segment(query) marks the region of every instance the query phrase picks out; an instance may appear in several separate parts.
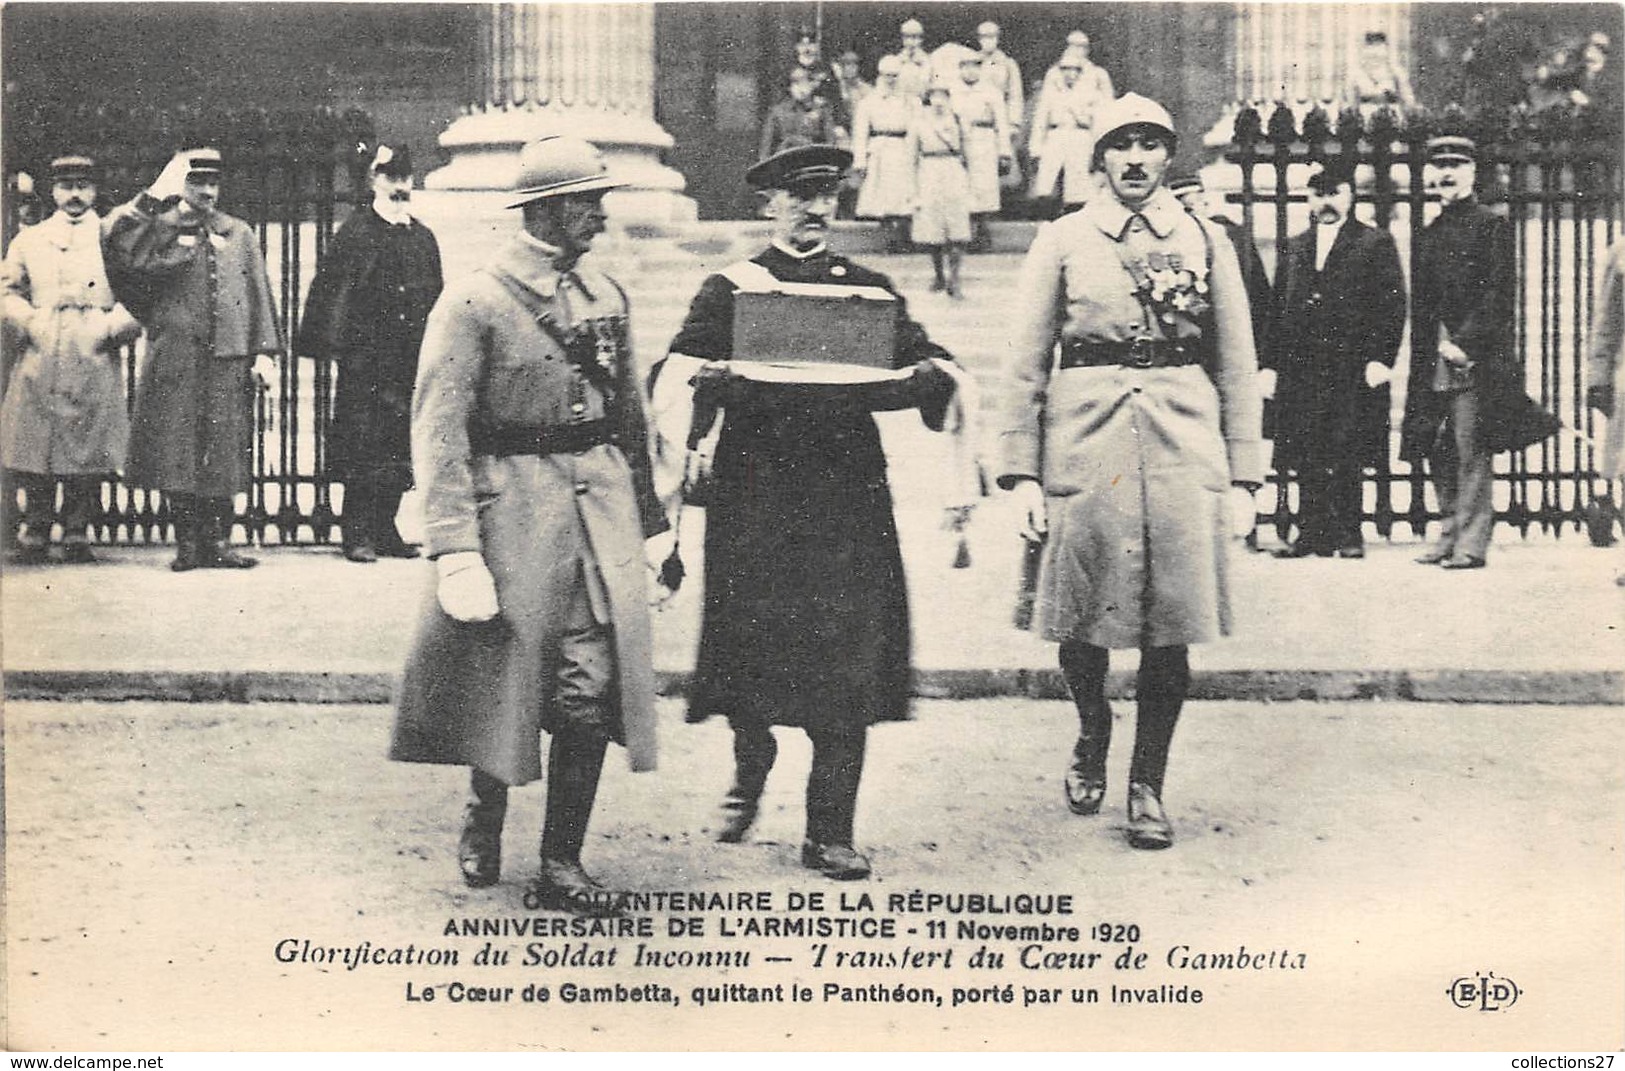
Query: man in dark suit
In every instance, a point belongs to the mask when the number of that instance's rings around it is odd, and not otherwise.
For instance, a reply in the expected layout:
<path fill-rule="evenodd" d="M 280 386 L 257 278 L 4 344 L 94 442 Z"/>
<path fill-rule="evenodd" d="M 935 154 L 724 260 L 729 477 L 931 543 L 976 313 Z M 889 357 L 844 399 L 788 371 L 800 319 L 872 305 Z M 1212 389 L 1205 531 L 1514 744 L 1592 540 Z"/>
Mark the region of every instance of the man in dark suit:
<path fill-rule="evenodd" d="M 1299 482 L 1299 534 L 1277 557 L 1331 556 L 1363 558 L 1361 486 L 1364 466 L 1379 464 L 1388 447 L 1389 379 L 1404 329 L 1406 314 L 1405 285 L 1397 250 L 1389 233 L 1353 219 L 1354 195 L 1350 173 L 1328 167 L 1309 180 L 1310 228 L 1283 243 L 1276 280 L 1279 316 L 1269 363 L 1276 372 L 1276 469 L 1282 473 L 1295 469 Z"/>
<path fill-rule="evenodd" d="M 1439 136 L 1428 141 L 1427 184 L 1444 201 L 1440 215 L 1417 236 L 1414 312 L 1407 397 L 1401 440 L 1401 458 L 1417 465 L 1426 460 L 1437 492 L 1442 520 L 1441 539 L 1417 560 L 1449 569 L 1474 569 L 1484 567 L 1494 521 L 1492 458 L 1500 450 L 1519 450 L 1554 433 L 1559 422 L 1525 394 L 1522 360 L 1514 331 L 1518 284 L 1513 228 L 1507 220 L 1475 202 L 1477 145 L 1465 136 Z"/>

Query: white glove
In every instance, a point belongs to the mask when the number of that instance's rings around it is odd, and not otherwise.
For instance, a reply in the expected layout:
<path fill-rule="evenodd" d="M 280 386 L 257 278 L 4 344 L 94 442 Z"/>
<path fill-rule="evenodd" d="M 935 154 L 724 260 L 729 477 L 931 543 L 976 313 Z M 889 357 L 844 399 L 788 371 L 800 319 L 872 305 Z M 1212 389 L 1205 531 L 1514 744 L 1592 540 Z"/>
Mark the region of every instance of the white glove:
<path fill-rule="evenodd" d="M 1233 538 L 1243 538 L 1254 530 L 1256 523 L 1256 507 L 1253 493 L 1244 487 L 1232 485 L 1226 502 L 1229 508 L 1230 530 Z"/>
<path fill-rule="evenodd" d="M 1367 387 L 1373 389 L 1383 384 L 1390 382 L 1392 378 L 1392 369 L 1378 361 L 1371 361 L 1366 363 L 1364 376 Z"/>
<path fill-rule="evenodd" d="M 500 611 L 493 577 L 479 552 L 465 551 L 443 555 L 435 560 L 438 576 L 437 598 L 443 610 L 451 617 L 459 621 L 471 623 L 489 621 L 496 617 Z"/>
<path fill-rule="evenodd" d="M 1274 399 L 1277 383 L 1277 372 L 1272 369 L 1260 369 L 1256 375 L 1261 397 L 1268 399 Z"/>
<path fill-rule="evenodd" d="M 1025 479 L 1017 483 L 1009 492 L 1017 503 L 1021 526 L 1019 533 L 1023 539 L 1034 543 L 1041 542 L 1047 537 L 1047 514 L 1042 487 L 1037 480 Z"/>
<path fill-rule="evenodd" d="M 163 169 L 148 189 L 148 194 L 156 200 L 163 201 L 179 198 L 183 195 L 186 177 L 190 172 L 190 164 L 188 154 L 179 151 L 168 161 Z"/>
<path fill-rule="evenodd" d="M 254 377 L 262 387 L 269 387 L 279 374 L 278 363 L 275 358 L 267 354 L 255 355 L 252 372 Z"/>

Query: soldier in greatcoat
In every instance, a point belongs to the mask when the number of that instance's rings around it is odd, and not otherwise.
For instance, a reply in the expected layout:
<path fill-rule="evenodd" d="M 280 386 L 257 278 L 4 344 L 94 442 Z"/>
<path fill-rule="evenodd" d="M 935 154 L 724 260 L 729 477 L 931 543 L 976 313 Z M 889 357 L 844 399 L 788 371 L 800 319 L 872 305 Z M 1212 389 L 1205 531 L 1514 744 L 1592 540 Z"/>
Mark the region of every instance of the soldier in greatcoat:
<path fill-rule="evenodd" d="M 627 299 L 614 279 L 580 262 L 605 224 L 602 196 L 623 183 L 610 178 L 598 150 L 578 138 L 554 137 L 532 142 L 521 151 L 515 208 L 522 209 L 524 230 L 504 243 L 481 269 L 447 287 L 430 316 L 422 345 L 412 418 L 412 457 L 426 512 L 425 544 L 435 575 L 403 674 L 390 757 L 395 760 L 471 766 L 471 793 L 457 855 L 464 882 L 478 888 L 498 881 L 509 787 L 541 779 L 540 733 L 551 733 L 539 875 L 525 897 L 526 905 L 591 915 L 615 910 L 617 900 L 582 869 L 581 854 L 609 740 L 624 744 L 633 771 L 655 767 L 654 678 L 643 542 L 669 529 L 653 489 L 640 389 L 630 349 Z"/>
<path fill-rule="evenodd" d="M 776 235 L 768 249 L 705 280 L 668 355 L 650 376 L 657 420 L 662 412 L 685 412 L 684 384 L 694 380 L 692 425 L 701 435 L 698 470 L 708 472 L 703 626 L 687 718 L 727 717 L 734 732 L 735 779 L 726 799 L 719 841 L 741 842 L 757 817 L 760 797 L 777 753 L 772 725 L 801 726 L 813 741 L 802 864 L 837 881 L 867 877 L 871 865 L 853 846 L 855 810 L 869 724 L 907 718 L 910 692 L 910 630 L 904 577 L 880 437 L 871 410 L 919 408 L 927 425 L 940 429 L 955 380 L 932 361 L 949 357 L 908 314 L 899 294 L 894 351 L 897 368 L 915 367 L 911 377 L 883 384 L 839 385 L 758 382 L 727 372 L 728 361 L 750 357 L 734 350 L 735 293 L 793 283 L 801 291 L 873 286 L 897 295 L 889 279 L 829 250 L 825 240 L 837 190 L 852 157 L 834 146 L 812 146 L 781 154 L 749 170 L 746 180 L 766 196 Z M 720 408 L 720 431 L 710 431 Z"/>
<path fill-rule="evenodd" d="M 1000 28 L 996 22 L 986 21 L 979 25 L 977 30 L 979 50 L 976 54 L 981 66 L 981 81 L 991 87 L 1004 102 L 1006 123 L 1012 145 L 1019 144 L 1025 116 L 1025 93 L 1019 64 L 1000 48 Z M 1019 171 L 1013 168 L 1004 176 L 1003 185 L 1019 185 Z"/>
<path fill-rule="evenodd" d="M 1161 801 L 1169 747 L 1189 683 L 1188 647 L 1230 632 L 1227 488 L 1255 489 L 1263 477 L 1255 356 L 1246 297 L 1234 251 L 1215 229 L 1186 212 L 1161 183 L 1176 140 L 1169 114 L 1152 100 L 1130 93 L 1103 108 L 1094 162 L 1104 173 L 1104 190 L 1081 210 L 1041 227 L 1022 266 L 1001 432 L 1003 460 L 999 482 L 1018 497 L 1026 539 L 1043 543 L 1032 628 L 1060 646 L 1059 661 L 1080 716 L 1080 732 L 1064 782 L 1068 805 L 1076 814 L 1097 814 L 1104 798 L 1112 716 L 1104 691 L 1110 648 L 1140 649 L 1136 735 L 1128 779 L 1128 838 L 1136 848 L 1167 848 L 1174 836 Z"/>
<path fill-rule="evenodd" d="M 917 190 L 915 147 L 912 140 L 912 119 L 917 103 L 905 97 L 899 87 L 900 60 L 892 55 L 879 60 L 876 89 L 862 100 L 855 114 L 852 139 L 853 169 L 861 180 L 855 211 L 857 218 L 882 220 L 890 251 L 899 252 L 904 247 L 903 222 L 912 212 Z"/>
<path fill-rule="evenodd" d="M 913 244 L 926 247 L 933 266 L 932 292 L 946 291 L 953 299 L 961 297 L 961 266 L 964 249 L 972 238 L 972 183 L 967 167 L 968 130 L 953 102 L 950 87 L 938 82 L 927 93 L 927 107 L 914 116 L 911 140 L 916 149 L 916 168 L 918 191 L 910 232 Z"/>
<path fill-rule="evenodd" d="M 1013 166 L 1012 134 L 1008 124 L 1005 101 L 994 87 L 982 81 L 983 64 L 980 55 L 968 52 L 959 62 L 958 78 L 951 86 L 952 105 L 964 132 L 966 169 L 970 187 L 969 210 L 977 230 L 985 230 L 987 217 L 998 214 L 1000 208 L 1000 176 Z"/>
<path fill-rule="evenodd" d="M 344 484 L 343 545 L 347 560 L 366 563 L 379 557 L 414 558 L 419 552 L 401 538 L 395 520 L 403 493 L 411 487 L 410 410 L 419 352 L 427 317 L 442 288 L 441 258 L 435 235 L 409 213 L 413 167 L 408 149 L 380 144 L 371 167 L 372 203 L 356 209 L 335 236 L 310 286 L 296 348 L 301 355 L 335 362 L 337 383 L 329 445 L 329 474 Z"/>
<path fill-rule="evenodd" d="M 1297 558 L 1313 555 L 1363 558 L 1362 491 L 1364 466 L 1382 464 L 1389 450 L 1389 378 L 1406 324 L 1405 284 L 1396 246 L 1388 233 L 1355 220 L 1352 175 L 1326 167 L 1309 179 L 1310 228 L 1284 242 L 1277 267 L 1278 323 L 1272 334 L 1274 349 L 1264 364 L 1275 371 L 1276 469 L 1298 474 L 1300 533 L 1276 557 Z"/>
<path fill-rule="evenodd" d="M 254 384 L 274 374 L 272 356 L 282 354 L 280 330 L 259 242 L 251 225 L 218 210 L 223 160 L 216 149 L 198 149 L 177 153 L 149 189 L 111 213 L 104 229 L 104 252 L 115 293 L 145 326 L 148 346 L 136 393 L 126 484 L 162 490 L 170 505 L 178 547 L 172 570 L 252 568 L 257 560 L 229 549 L 233 497 L 251 487 Z"/>
<path fill-rule="evenodd" d="M 1469 138 L 1444 134 L 1429 140 L 1426 180 L 1444 202 L 1440 213 L 1417 237 L 1409 379 L 1401 438 L 1401 458 L 1417 466 L 1426 462 L 1438 496 L 1442 522 L 1440 538 L 1417 561 L 1454 570 L 1484 568 L 1494 523 L 1493 454 L 1523 448 L 1555 432 L 1558 421 L 1528 398 L 1514 328 L 1518 288 L 1513 226 L 1475 201 L 1477 145 Z"/>
<path fill-rule="evenodd" d="M 787 82 L 788 96 L 770 109 L 764 121 L 759 147 L 759 158 L 764 159 L 787 148 L 811 144 L 831 143 L 837 138 L 837 123 L 833 107 L 815 93 L 812 78 L 807 69 L 797 66 L 790 71 Z"/>
<path fill-rule="evenodd" d="M 918 19 L 910 18 L 901 24 L 899 30 L 901 47 L 897 53 L 891 54 L 898 59 L 898 84 L 900 92 L 917 109 L 932 79 L 931 56 L 924 47 L 925 33 L 923 25 Z"/>
<path fill-rule="evenodd" d="M 0 314 L 22 354 L 6 386 L 0 413 L 0 458 L 13 486 L 23 488 L 27 502 L 15 560 L 25 563 L 46 561 L 58 484 L 62 490 L 63 561 L 94 561 L 87 537 L 101 483 L 123 468 L 129 430 L 117 351 L 140 333 L 140 325 L 112 295 L 102 257 L 94 160 L 69 154 L 51 161 L 52 195 L 58 209 L 51 216 L 17 235 L 0 266 Z"/>
<path fill-rule="evenodd" d="M 1037 164 L 1030 196 L 1037 200 L 1059 196 L 1063 209 L 1071 211 L 1088 199 L 1094 188 L 1091 165 L 1096 111 L 1111 100 L 1109 77 L 1103 92 L 1096 78 L 1085 75 L 1106 73 L 1089 63 L 1084 50 L 1070 46 L 1057 65 L 1059 77 L 1052 85 L 1047 79 L 1033 116 L 1028 151 Z"/>

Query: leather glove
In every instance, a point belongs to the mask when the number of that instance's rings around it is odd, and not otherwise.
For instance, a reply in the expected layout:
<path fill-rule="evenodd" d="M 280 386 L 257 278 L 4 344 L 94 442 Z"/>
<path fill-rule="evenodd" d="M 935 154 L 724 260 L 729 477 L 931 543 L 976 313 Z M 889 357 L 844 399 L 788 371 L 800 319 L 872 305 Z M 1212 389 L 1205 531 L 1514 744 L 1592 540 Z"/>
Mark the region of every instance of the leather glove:
<path fill-rule="evenodd" d="M 670 599 L 681 582 L 681 576 L 673 576 L 668 564 L 677 548 L 676 531 L 668 530 L 645 539 L 645 561 L 651 575 L 651 604 L 660 605 Z"/>
<path fill-rule="evenodd" d="M 147 190 L 149 196 L 160 202 L 171 203 L 182 197 L 186 178 L 190 171 L 189 158 L 185 152 L 177 152 L 171 158 L 157 177 Z"/>
<path fill-rule="evenodd" d="M 435 560 L 438 577 L 437 598 L 443 610 L 455 620 L 468 623 L 486 622 L 494 619 L 500 611 L 494 580 L 479 551 L 464 551 L 443 555 Z"/>
<path fill-rule="evenodd" d="M 945 371 L 932 359 L 923 359 L 915 364 L 910 381 L 915 402 L 927 427 L 934 431 L 943 430 L 947 408 L 956 388 L 956 383 L 951 374 Z"/>
<path fill-rule="evenodd" d="M 1612 384 L 1594 384 L 1587 388 L 1586 396 L 1588 405 L 1608 416 L 1613 416 L 1615 405 L 1615 393 Z"/>
<path fill-rule="evenodd" d="M 1022 527 L 1018 530 L 1021 538 L 1031 543 L 1042 543 L 1047 536 L 1047 514 L 1042 487 L 1038 480 L 1024 479 L 1011 488 L 1010 493 L 1016 500 Z"/>

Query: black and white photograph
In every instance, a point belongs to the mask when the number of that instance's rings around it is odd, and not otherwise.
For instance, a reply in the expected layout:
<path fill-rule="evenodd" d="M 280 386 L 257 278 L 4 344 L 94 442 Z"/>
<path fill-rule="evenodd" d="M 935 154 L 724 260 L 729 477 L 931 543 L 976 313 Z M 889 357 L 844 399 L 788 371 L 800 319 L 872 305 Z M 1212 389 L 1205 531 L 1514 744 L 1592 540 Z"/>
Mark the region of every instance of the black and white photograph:
<path fill-rule="evenodd" d="M 43 1054 L 794 1052 L 1086 1052 L 1121 1067 L 1136 1053 L 1514 1053 L 1513 1067 L 1608 1067 L 1625 1046 L 1625 70 L 1620 3 L 896 2 L 22 3 L 0 6 L 0 786 L 0 1049 Z"/>

